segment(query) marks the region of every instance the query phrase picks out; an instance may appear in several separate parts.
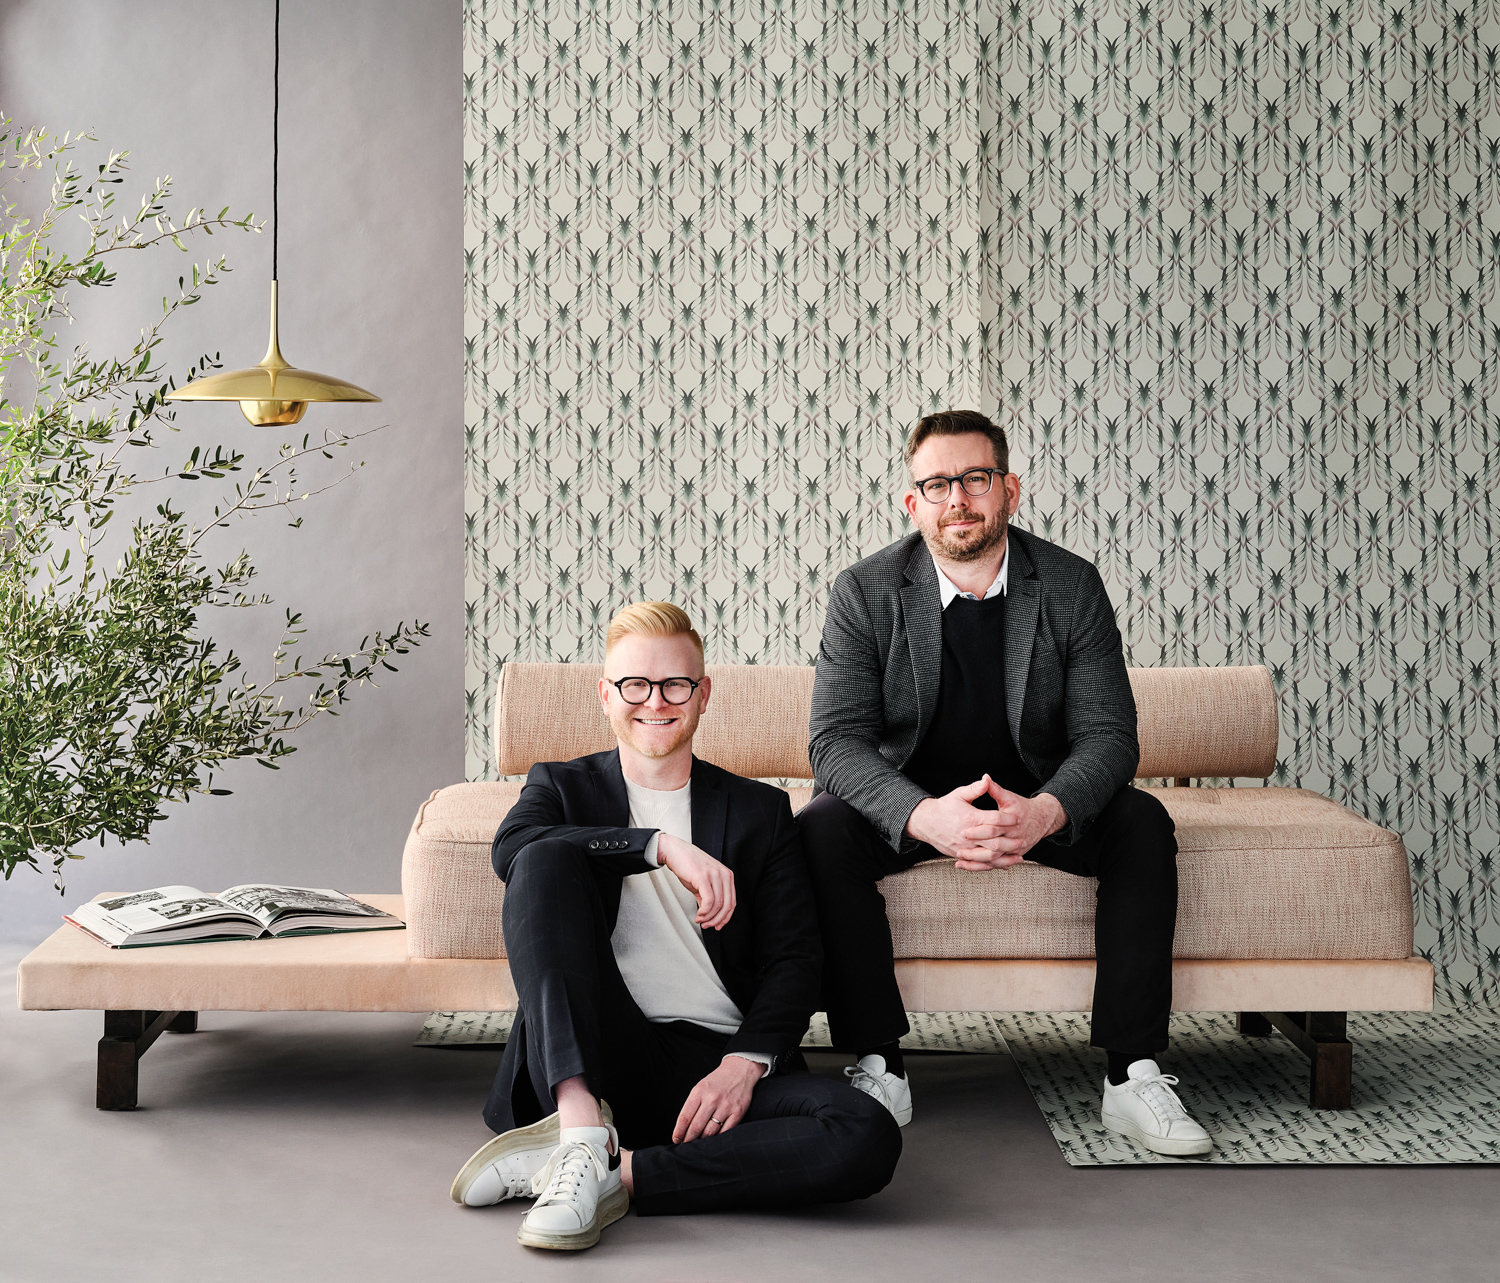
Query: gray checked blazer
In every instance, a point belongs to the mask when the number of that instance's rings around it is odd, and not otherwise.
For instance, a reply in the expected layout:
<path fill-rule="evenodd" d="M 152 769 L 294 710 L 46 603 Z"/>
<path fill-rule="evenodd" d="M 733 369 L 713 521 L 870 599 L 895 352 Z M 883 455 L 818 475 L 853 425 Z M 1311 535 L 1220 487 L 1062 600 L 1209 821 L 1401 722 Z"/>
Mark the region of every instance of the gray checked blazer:
<path fill-rule="evenodd" d="M 910 813 L 928 794 L 900 772 L 932 722 L 938 700 L 942 649 L 941 605 L 936 570 L 920 534 L 914 533 L 841 572 L 831 592 L 817 665 L 810 721 L 810 756 L 817 792 L 828 790 L 867 817 L 894 849 L 905 852 L 917 844 L 903 833 Z M 1070 823 L 1050 840 L 1066 845 L 1077 841 L 1113 794 L 1132 780 L 1139 757 L 1136 710 L 1113 610 L 1095 565 L 1047 541 L 1011 527 L 1009 543 L 1004 666 L 1010 732 L 1028 769 L 1062 804 Z"/>

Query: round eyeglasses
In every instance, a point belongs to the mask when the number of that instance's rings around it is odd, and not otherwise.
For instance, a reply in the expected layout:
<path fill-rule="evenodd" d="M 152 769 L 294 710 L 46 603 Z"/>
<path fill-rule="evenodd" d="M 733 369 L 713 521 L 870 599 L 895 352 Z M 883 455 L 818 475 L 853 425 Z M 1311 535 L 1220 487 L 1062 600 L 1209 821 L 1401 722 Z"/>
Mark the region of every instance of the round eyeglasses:
<path fill-rule="evenodd" d="M 626 703 L 639 706 L 650 700 L 652 687 L 659 687 L 666 704 L 681 705 L 690 701 L 701 681 L 683 677 L 654 680 L 638 677 L 626 677 L 612 683 Z"/>
<path fill-rule="evenodd" d="M 936 475 L 916 482 L 914 487 L 930 502 L 936 504 L 944 502 L 949 498 L 952 484 L 956 482 L 962 487 L 964 493 L 972 497 L 981 497 L 992 489 L 994 477 L 1007 475 L 1004 470 L 996 468 L 976 468 L 955 476 Z"/>

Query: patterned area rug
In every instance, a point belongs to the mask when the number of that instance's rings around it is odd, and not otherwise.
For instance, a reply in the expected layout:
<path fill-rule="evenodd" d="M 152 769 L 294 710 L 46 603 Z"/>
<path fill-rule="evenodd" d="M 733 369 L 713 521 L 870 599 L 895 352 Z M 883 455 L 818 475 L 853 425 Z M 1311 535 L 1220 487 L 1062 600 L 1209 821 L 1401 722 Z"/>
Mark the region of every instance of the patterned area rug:
<path fill-rule="evenodd" d="M 1483 1012 L 1451 1011 L 1428 1014 L 1349 1014 L 1349 1036 L 1354 1045 L 1354 1109 L 1316 1112 L 1306 1105 L 1309 1069 L 1306 1059 L 1281 1034 L 1249 1039 L 1236 1034 L 1233 1015 L 1207 1014 L 1173 1016 L 1172 1050 L 1163 1067 L 1184 1079 L 1180 1091 L 1188 1107 L 1214 1136 L 1217 1147 L 1204 1159 L 1174 1159 L 1153 1154 L 1100 1126 L 1098 1115 L 1103 1056 L 1088 1046 L 1088 1017 L 1069 1013 L 1010 1014 L 979 1012 L 911 1013 L 912 1031 L 902 1043 L 911 1050 L 1012 1054 L 1067 1162 L 1075 1166 L 1157 1164 L 1431 1164 L 1500 1163 L 1500 1016 Z M 512 1020 L 509 1012 L 433 1012 L 416 1040 L 416 1046 L 459 1047 L 503 1044 Z M 829 1046 L 826 1019 L 815 1016 L 803 1047 Z"/>
<path fill-rule="evenodd" d="M 1216 1148 L 1204 1159 L 1175 1159 L 1158 1156 L 1103 1128 L 1097 1119 L 1103 1069 L 1099 1053 L 1088 1047 L 1088 1017 L 1064 1012 L 996 1016 L 1007 1044 L 1067 1161 L 1074 1166 L 1162 1163 L 1233 1164 L 1447 1164 L 1500 1162 L 1500 1017 L 1488 1013 L 1451 1011 L 1431 1013 L 1349 1013 L 1349 1037 L 1354 1046 L 1353 1109 L 1315 1112 L 1307 1104 L 1309 1063 L 1285 1037 L 1245 1038 L 1236 1033 L 1232 1014 L 1174 1015 L 1171 1054 L 1163 1057 L 1164 1069 L 1181 1077 L 1183 1101 L 1215 1138 Z"/>

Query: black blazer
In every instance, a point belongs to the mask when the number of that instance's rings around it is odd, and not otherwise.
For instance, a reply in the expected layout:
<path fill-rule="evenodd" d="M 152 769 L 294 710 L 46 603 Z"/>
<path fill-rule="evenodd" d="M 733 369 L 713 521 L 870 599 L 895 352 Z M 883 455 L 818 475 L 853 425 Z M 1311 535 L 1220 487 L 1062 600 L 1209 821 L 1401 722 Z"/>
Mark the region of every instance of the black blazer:
<path fill-rule="evenodd" d="M 921 535 L 915 532 L 843 571 L 835 581 L 827 610 L 811 705 L 809 754 L 818 790 L 828 790 L 863 814 L 898 852 L 916 846 L 903 832 L 911 813 L 928 793 L 901 773 L 932 721 L 938 701 L 942 648 L 942 609 L 936 570 Z M 1070 822 L 1049 841 L 1064 845 L 1075 843 L 1114 794 L 1132 780 L 1138 762 L 1137 715 L 1113 608 L 1094 564 L 1029 532 L 1010 527 L 1007 597 L 1004 666 L 1011 737 L 1028 769 L 1063 805 Z"/>
<path fill-rule="evenodd" d="M 804 1037 L 819 996 L 822 950 L 809 881 L 787 794 L 780 789 L 732 774 L 694 757 L 691 772 L 692 843 L 734 870 L 737 906 L 724 928 L 702 932 L 706 951 L 731 998 L 744 1014 L 744 1024 L 729 1040 L 725 1052 L 748 1051 L 776 1056 L 778 1068 L 784 1068 Z M 520 849 L 541 838 L 570 840 L 589 858 L 599 880 L 609 931 L 617 921 L 623 877 L 653 872 L 643 853 L 655 830 L 629 828 L 629 804 L 617 749 L 562 763 L 540 763 L 532 767 L 522 793 L 497 832 L 492 848 L 493 865 L 503 881 Z"/>

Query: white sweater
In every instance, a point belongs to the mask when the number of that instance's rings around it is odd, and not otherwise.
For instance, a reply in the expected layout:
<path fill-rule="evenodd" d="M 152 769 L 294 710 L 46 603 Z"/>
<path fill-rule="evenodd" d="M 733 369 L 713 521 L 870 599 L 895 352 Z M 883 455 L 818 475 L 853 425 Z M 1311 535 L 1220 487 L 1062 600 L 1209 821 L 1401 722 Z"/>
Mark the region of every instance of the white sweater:
<path fill-rule="evenodd" d="M 658 868 L 654 873 L 623 878 L 619 916 L 610 943 L 630 993 L 649 1020 L 660 1023 L 682 1019 L 727 1035 L 738 1031 L 744 1017 L 726 990 L 707 953 L 696 921 L 697 899 L 668 868 Z M 651 790 L 626 780 L 631 827 L 655 829 L 691 843 L 691 783 L 675 791 Z M 762 1066 L 762 1074 L 769 1073 L 774 1060 L 769 1053 L 747 1051 L 730 1053 Z M 648 842 L 647 861 L 656 863 L 657 837 Z"/>
<path fill-rule="evenodd" d="M 697 899 L 668 868 L 658 868 L 655 872 L 623 878 L 619 914 L 612 938 L 613 950 L 623 978 L 643 1013 L 653 1022 L 688 1021 L 727 1035 L 737 1031 L 744 1016 L 730 997 L 706 952 L 700 927 L 695 923 Z M 691 843 L 691 783 L 675 791 L 649 790 L 626 779 L 631 827 L 657 829 Z"/>

